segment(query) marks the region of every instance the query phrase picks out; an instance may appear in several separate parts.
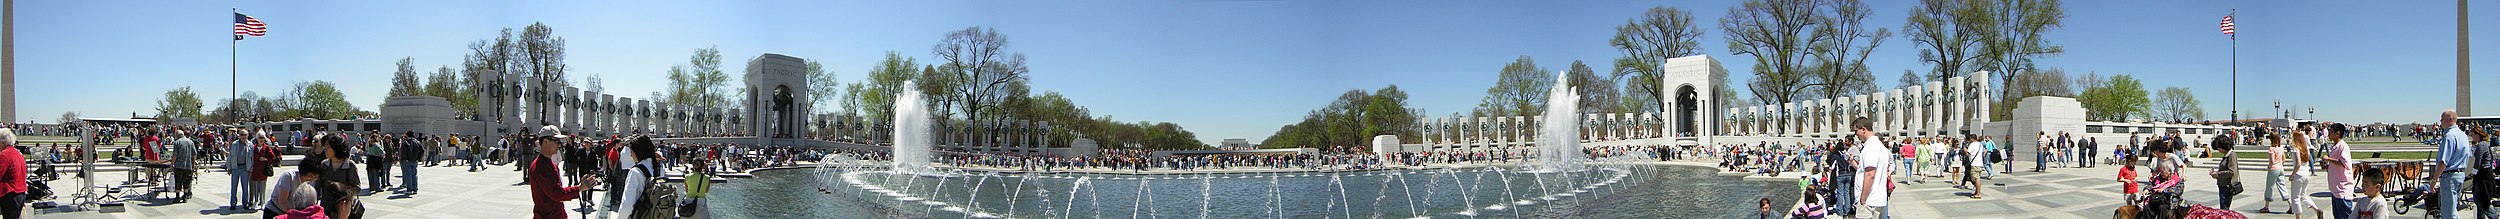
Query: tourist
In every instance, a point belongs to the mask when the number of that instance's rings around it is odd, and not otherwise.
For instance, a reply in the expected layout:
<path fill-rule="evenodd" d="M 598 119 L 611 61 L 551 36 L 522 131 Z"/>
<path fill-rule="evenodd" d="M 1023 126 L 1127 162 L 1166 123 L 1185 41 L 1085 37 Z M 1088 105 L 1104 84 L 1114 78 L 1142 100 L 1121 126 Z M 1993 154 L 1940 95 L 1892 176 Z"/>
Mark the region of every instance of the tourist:
<path fill-rule="evenodd" d="M 2487 128 L 2463 128 L 2471 138 L 2471 142 L 2482 142 L 2476 147 L 2481 153 L 2474 153 L 2479 165 L 2475 165 L 2477 169 L 2470 179 L 2475 179 L 2471 184 L 2475 185 L 2473 192 L 2477 194 L 2500 194 L 2500 179 L 2493 176 L 2495 168 L 2500 168 L 2500 160 L 2500 156 L 2493 155 L 2500 152 L 2493 149 L 2500 146 L 2500 142 L 2493 141 L 2494 136 L 2500 133 Z M 2473 196 L 2472 201 L 2477 206 L 2478 218 L 2500 218 L 2500 212 L 2496 212 L 2491 209 L 2491 203 L 2492 195 Z"/>
<path fill-rule="evenodd" d="M 2290 154 L 2292 158 L 2291 174 L 2287 174 L 2289 185 L 2287 185 L 2288 191 L 2284 196 L 2288 198 L 2292 207 L 2288 211 L 2296 217 L 2302 215 L 2300 211 L 2305 209 L 2316 215 L 2326 215 L 2308 198 L 2307 185 L 2309 178 L 2314 151 L 2309 150 L 2309 142 L 2306 137 L 2310 131 L 2308 126 L 2304 125 L 2293 131 L 2292 136 L 2302 138 L 2291 138 Z"/>
<path fill-rule="evenodd" d="M 319 210 L 325 216 L 329 218 L 361 218 L 361 208 L 355 206 L 361 206 L 353 192 L 356 187 L 334 182 L 328 182 L 319 184 L 312 184 L 316 194 L 316 198 L 319 206 L 333 206 L 328 208 L 312 209 L 307 210 Z"/>
<path fill-rule="evenodd" d="M 1900 172 L 1909 177 L 1914 182 L 1923 183 L 1925 177 L 1918 171 L 1918 167 L 1924 165 L 1920 162 L 1920 155 L 1927 154 L 1917 150 L 1919 146 L 1915 144 L 1916 139 L 1902 140 L 1902 144 L 1898 145 L 1900 158 L 1900 166 L 1907 169 Z"/>
<path fill-rule="evenodd" d="M 334 133 L 316 134 L 320 137 L 314 147 L 328 148 L 322 153 L 325 158 L 322 165 L 328 165 L 329 171 L 320 178 L 324 182 L 347 185 L 351 188 L 362 184 L 360 180 L 354 172 L 357 168 L 345 153 L 353 147 L 345 142 L 343 135 Z M 360 206 L 328 206 L 335 211 L 349 211 L 361 213 L 366 210 Z"/>
<path fill-rule="evenodd" d="M 2000 152 L 2000 149 L 1995 142 L 1991 140 L 1992 136 L 1978 135 L 1974 134 L 1977 138 L 1976 142 L 1981 145 L 1984 159 L 1981 161 L 1982 172 L 1986 173 L 1979 178 L 1984 179 L 1991 179 L 1998 173 L 1994 167 L 2000 162 L 2004 162 L 2004 154 Z"/>
<path fill-rule="evenodd" d="M 524 176 L 530 187 L 530 193 L 533 204 L 532 210 L 533 218 L 544 219 L 556 219 L 567 218 L 562 208 L 562 202 L 573 200 L 579 197 L 577 194 L 598 185 L 597 178 L 586 176 L 579 177 L 577 186 L 564 186 L 556 162 L 557 156 L 561 156 L 559 148 L 569 136 L 562 134 L 559 128 L 551 125 L 541 127 L 537 139 L 536 146 L 539 156 L 532 157 Z"/>
<path fill-rule="evenodd" d="M 2176 210 L 2182 200 L 2181 196 L 2184 191 L 2184 178 L 2180 172 L 2182 165 L 2179 160 L 2184 158 L 2173 152 L 2183 147 L 2168 140 L 2157 140 L 2150 149 L 2155 153 L 2150 157 L 2151 161 L 2148 165 L 2150 176 L 2147 180 L 2154 183 L 2143 193 L 2148 193 L 2139 207 L 2146 216 L 2141 218 L 2177 218 L 2181 217 Z"/>
<path fill-rule="evenodd" d="M 2100 150 L 2101 145 L 2098 144 L 2099 142 L 2096 137 L 2091 137 L 2086 141 L 2087 143 L 2081 148 L 2082 152 L 2078 153 L 2081 161 L 2080 165 L 2087 168 L 2095 166 L 2094 163 L 2099 162 L 2096 156 Z"/>
<path fill-rule="evenodd" d="M 228 205 L 221 208 L 225 209 L 249 209 L 253 199 L 251 190 L 255 189 L 251 183 L 254 151 L 247 133 L 238 131 L 231 133 L 240 137 L 228 143 L 229 161 L 224 163 L 224 169 L 228 172 L 230 184 Z"/>
<path fill-rule="evenodd" d="M 2285 149 L 2282 145 L 2280 136 L 2276 136 L 2267 130 L 2262 128 L 2258 130 L 2257 138 L 2269 141 L 2267 147 L 2268 158 L 2266 167 L 2268 171 L 2261 206 L 2259 213 L 2272 213 L 2271 204 L 2279 200 L 2285 200 L 2293 197 L 2284 195 L 2289 192 L 2282 182 L 2283 173 L 2285 169 Z"/>
<path fill-rule="evenodd" d="M 2244 191 L 2243 184 L 2238 180 L 2239 172 L 2236 153 L 2232 153 L 2228 134 L 2216 137 L 2223 140 L 2214 142 L 2209 148 L 2217 149 L 2222 155 L 2221 161 L 2209 173 L 2215 180 L 2219 195 L 2217 203 L 2227 209 L 2235 198 Z"/>
<path fill-rule="evenodd" d="M 278 174 L 274 177 L 277 179 L 270 189 L 273 193 L 268 198 L 261 210 L 264 219 L 288 213 L 300 207 L 286 205 L 290 203 L 305 202 L 314 202 L 311 192 L 312 188 L 304 186 L 313 183 L 318 183 L 327 170 L 318 161 L 312 160 L 298 163 L 296 171 L 292 171 Z"/>
<path fill-rule="evenodd" d="M 467 170 L 470 172 L 476 172 L 484 169 L 483 162 L 489 154 L 484 142 L 479 142 L 476 140 L 477 136 L 469 136 L 473 140 L 464 141 L 466 148 L 464 155 L 468 160 L 470 168 Z"/>
<path fill-rule="evenodd" d="M 2032 172 L 2040 172 L 2045 171 L 2047 161 L 2050 156 L 2051 148 L 2052 143 L 2044 131 L 2037 133 L 2035 144 L 2037 150 L 2035 150 L 2035 167 Z"/>
<path fill-rule="evenodd" d="M 619 193 L 622 198 L 610 204 L 616 205 L 614 215 L 629 218 L 651 218 L 646 215 L 638 215 L 636 213 L 666 215 L 675 213 L 673 212 L 653 212 L 645 211 L 647 207 L 662 205 L 673 205 L 677 203 L 642 203 L 653 201 L 640 196 L 652 183 L 662 183 L 648 180 L 654 176 L 663 176 L 662 167 L 655 163 L 657 155 L 656 149 L 648 137 L 637 137 L 628 143 L 630 152 L 623 153 L 626 159 L 624 169 L 628 170 L 617 183 L 623 188 L 617 192 L 611 192 L 612 196 Z"/>
<path fill-rule="evenodd" d="M 2363 196 L 2353 204 L 2354 213 L 2351 218 L 2376 219 L 2382 219 L 2391 218 L 2395 213 L 2389 203 L 2388 197 L 2384 194 L 2383 189 L 2364 189 L 2359 193 Z M 2381 168 L 2366 168 L 2359 173 L 2363 180 L 2361 188 L 2385 188 L 2386 174 Z"/>
<path fill-rule="evenodd" d="M 1857 168 L 1860 162 L 1851 146 L 1863 144 L 1856 142 L 1845 144 L 1825 144 L 1824 158 L 1827 163 L 1823 166 L 1830 169 L 1826 178 L 1830 183 L 1831 190 L 1827 200 L 1830 215 L 1849 216 L 1856 212 L 1857 203 L 1861 201 L 1855 197 L 1861 197 L 1856 191 L 1862 186 L 1858 184 L 1861 173 Z M 1880 143 L 1872 145 L 1861 145 L 1861 147 L 1882 147 Z M 1883 160 L 1868 160 L 1862 162 L 1890 162 Z M 1891 182 L 1887 180 L 1873 182 Z M 1869 172 L 1864 174 L 1878 174 Z"/>
<path fill-rule="evenodd" d="M 2137 180 L 2138 176 L 2136 168 L 2137 159 L 2131 158 L 2121 158 L 2121 168 L 2119 169 L 2116 181 L 2122 183 L 2122 203 L 2129 203 L 2138 199 L 2138 194 L 2140 194 L 2140 187 L 2141 183 Z"/>
<path fill-rule="evenodd" d="M 1770 201 L 1769 197 L 1759 198 L 1758 202 L 1757 219 L 1769 219 L 1773 218 L 1773 214 L 1772 214 Z"/>
<path fill-rule="evenodd" d="M 2438 218 L 2447 219 L 2458 218 L 2455 214 L 2459 209 L 2456 202 L 2465 177 L 2475 172 L 2470 165 L 2475 149 L 2466 141 L 2468 137 L 2456 121 L 2458 115 L 2454 109 L 2442 111 L 2437 124 L 2438 129 L 2444 129 L 2437 153 L 2439 181 L 2438 192 L 2436 197 L 2439 208 L 2433 211 Z"/>
<path fill-rule="evenodd" d="M 389 167 L 394 159 L 392 153 L 388 153 L 389 149 L 397 147 L 402 138 L 391 134 L 369 134 L 373 140 L 365 143 L 363 149 L 355 153 L 366 158 L 366 170 L 369 178 L 365 180 L 372 182 L 370 186 L 366 187 L 362 194 L 368 195 L 379 193 L 388 189 L 390 185 L 388 180 L 389 172 Z"/>
<path fill-rule="evenodd" d="M 263 186 L 275 172 L 275 167 L 281 159 L 278 148 L 274 145 L 274 140 L 263 130 L 257 130 L 252 133 L 250 140 L 253 144 L 253 152 L 250 170 L 249 191 L 250 204 L 243 209 L 249 209 L 266 203 L 265 194 L 270 192 Z"/>
<path fill-rule="evenodd" d="M 685 175 L 684 188 L 686 206 L 681 206 L 680 210 L 692 208 L 696 211 L 705 211 L 703 201 L 707 195 L 711 185 L 712 171 L 709 170 L 708 161 L 699 161 L 691 162 L 692 168 L 688 169 L 693 173 Z M 693 215 L 703 215 L 709 212 L 697 212 Z"/>
<path fill-rule="evenodd" d="M 1983 190 L 1983 183 L 1977 180 L 1978 172 L 1986 172 L 1971 164 L 1977 162 L 1984 165 L 1985 161 L 1973 156 L 1985 155 L 1984 146 L 1980 143 L 1982 139 L 1976 135 L 1966 134 L 1964 139 L 1968 139 L 1968 143 L 1963 143 L 1963 148 L 1960 163 L 1963 167 L 1961 173 L 1963 182 L 1968 184 L 1972 192 L 1971 199 L 1981 199 Z"/>
<path fill-rule="evenodd" d="M 12 128 L 0 128 L 0 219 L 15 219 L 23 217 L 25 204 L 33 197 L 28 197 L 29 187 L 28 167 L 17 142 L 18 138 Z"/>
<path fill-rule="evenodd" d="M 274 202 L 276 206 L 268 209 L 279 209 L 276 214 L 264 214 L 265 218 L 300 219 L 323 219 L 330 218 L 325 214 L 326 210 L 320 206 L 319 194 L 318 190 L 311 186 L 288 185 L 281 187 L 289 189 L 279 191 L 282 195 L 279 200 Z M 299 185 L 304 183 L 289 183 Z"/>
<path fill-rule="evenodd" d="M 1892 162 L 1887 160 L 1893 158 L 1890 151 L 1882 147 L 1883 143 L 1874 138 L 1869 119 L 1861 116 L 1852 120 L 1851 126 L 1860 142 L 1856 153 L 1861 165 L 1851 168 L 1866 173 L 1859 176 L 1855 197 L 1862 197 L 1859 210 L 1866 211 L 1853 214 L 1856 218 L 1889 218 L 1888 200 L 1891 184 L 1882 182 L 1891 182 L 1889 174 L 1892 170 Z M 1884 177 L 1888 179 L 1878 179 L 1874 177 Z"/>
<path fill-rule="evenodd" d="M 173 201 L 177 203 L 185 203 L 191 196 L 192 177 L 195 172 L 197 149 L 197 143 L 181 129 L 173 129 L 173 141 L 169 144 L 173 152 L 172 157 L 169 161 L 173 177 L 174 187 L 178 192 L 176 197 Z"/>
<path fill-rule="evenodd" d="M 430 147 L 427 142 L 433 142 L 430 136 L 419 135 L 413 132 L 408 132 L 409 140 L 412 144 L 397 148 L 398 155 L 401 160 L 397 163 L 401 172 L 400 176 L 401 182 L 397 194 L 413 196 L 419 191 L 419 175 L 417 168 L 420 163 L 429 163 L 425 150 Z"/>
<path fill-rule="evenodd" d="M 2343 139 L 2349 131 L 2343 123 L 2329 124 L 2324 132 L 2328 133 L 2328 143 L 2324 150 L 2324 154 L 2321 160 L 2324 161 L 2328 184 L 2327 188 L 2332 195 L 2331 207 L 2335 217 L 2350 217 L 2353 213 L 2353 202 L 2359 198 L 2353 191 L 2359 188 L 2353 177 L 2354 173 L 2351 166 L 2357 162 L 2351 160 L 2349 147 Z"/>

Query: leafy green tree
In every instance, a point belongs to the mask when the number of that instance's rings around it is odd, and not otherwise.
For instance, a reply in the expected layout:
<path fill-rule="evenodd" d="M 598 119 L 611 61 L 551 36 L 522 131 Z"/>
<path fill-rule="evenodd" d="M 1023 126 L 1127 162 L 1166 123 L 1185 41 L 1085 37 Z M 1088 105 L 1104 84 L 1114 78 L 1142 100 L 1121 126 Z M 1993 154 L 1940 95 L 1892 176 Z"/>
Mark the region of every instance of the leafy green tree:
<path fill-rule="evenodd" d="M 1322 108 L 1313 110 L 1300 122 L 1284 126 L 1261 143 L 1262 147 L 1279 148 L 1309 147 L 1330 150 L 1347 150 L 1369 145 L 1372 136 L 1383 135 L 1397 135 L 1403 140 L 1421 139 L 1420 131 L 1414 129 L 1425 113 L 1419 109 L 1406 107 L 1406 93 L 1394 86 L 1388 86 L 1374 91 L 1350 90 L 1342 94 L 1335 100 Z"/>
<path fill-rule="evenodd" d="M 2125 121 L 2132 117 L 2146 115 L 2145 111 L 2150 107 L 2150 101 L 2147 96 L 2147 91 L 2142 88 L 2142 83 L 2128 75 L 2120 74 L 2102 80 L 2097 76 L 2086 76 L 2085 82 L 2079 83 L 2087 86 L 2079 96 L 2079 101 L 2087 111 L 2087 118 L 2096 121 Z"/>
<path fill-rule="evenodd" d="M 808 80 L 809 101 L 817 113 L 826 113 L 840 111 L 848 111 L 848 109 L 835 109 L 844 106 L 836 103 L 844 88 L 833 71 L 826 69 L 820 60 L 810 60 L 806 61 L 804 72 Z"/>
<path fill-rule="evenodd" d="M 157 114 L 155 116 L 161 118 L 202 118 L 201 110 L 203 103 L 196 93 L 188 86 L 178 88 L 169 90 L 165 92 L 163 97 L 158 100 Z"/>
<path fill-rule="evenodd" d="M 1624 112 L 1640 111 L 1645 112 L 1660 110 L 1658 97 L 1662 97 L 1668 89 L 1661 85 L 1664 72 L 1661 66 L 1670 58 L 1701 54 L 1699 39 L 1704 32 L 1703 28 L 1692 24 L 1693 14 L 1681 9 L 1661 6 L 1657 6 L 1617 27 L 1617 33 L 1609 42 L 1622 56 L 1613 60 L 1614 70 L 1611 77 L 1623 80 L 1623 95 L 1619 100 L 1625 107 Z M 1714 89 L 1720 91 L 1720 99 L 1731 100 L 1736 99 L 1735 91 L 1726 87 L 1728 83 L 1724 73 L 1714 73 L 1717 79 Z"/>
<path fill-rule="evenodd" d="M 721 68 L 721 58 L 716 46 L 695 50 L 694 55 L 690 56 L 688 65 L 673 65 L 666 76 L 669 81 L 663 101 L 672 104 L 701 107 L 722 108 L 731 108 L 730 94 L 725 90 L 729 88 L 730 77 Z"/>
<path fill-rule="evenodd" d="M 1549 90 L 1554 82 L 1555 73 L 1535 64 L 1532 58 L 1524 55 L 1501 68 L 1494 86 L 1488 88 L 1487 92 L 1474 111 L 1475 115 L 1482 116 L 1531 116 L 1543 111 Z"/>
<path fill-rule="evenodd" d="M 402 96 L 410 96 L 423 95 L 423 90 L 412 63 L 413 58 L 404 58 L 397 61 L 396 67 L 397 71 L 393 72 L 392 85 L 388 95 L 393 97 Z"/>
<path fill-rule="evenodd" d="M 455 114 L 464 116 L 475 110 L 473 98 L 469 91 L 458 85 L 460 79 L 460 73 L 448 66 L 444 66 L 428 76 L 423 91 L 423 95 L 441 97 L 454 104 Z"/>
<path fill-rule="evenodd" d="M 2163 88 L 2153 101 L 2149 111 L 2154 119 L 2175 122 L 2189 122 L 2202 121 L 2205 117 L 2201 108 L 2201 103 L 2188 88 L 2174 87 Z"/>
<path fill-rule="evenodd" d="M 919 67 L 916 59 L 902 56 L 898 52 L 888 51 L 884 59 L 871 68 L 866 82 L 851 84 L 858 88 L 849 92 L 859 105 L 858 109 L 866 118 L 878 121 L 890 121 L 892 114 L 894 99 L 898 92 L 902 90 L 903 82 L 917 78 Z"/>
<path fill-rule="evenodd" d="M 351 119 L 361 110 L 351 104 L 332 82 L 316 80 L 309 82 L 299 82 L 293 92 L 296 105 L 292 110 L 296 116 L 303 118 L 322 119 Z"/>

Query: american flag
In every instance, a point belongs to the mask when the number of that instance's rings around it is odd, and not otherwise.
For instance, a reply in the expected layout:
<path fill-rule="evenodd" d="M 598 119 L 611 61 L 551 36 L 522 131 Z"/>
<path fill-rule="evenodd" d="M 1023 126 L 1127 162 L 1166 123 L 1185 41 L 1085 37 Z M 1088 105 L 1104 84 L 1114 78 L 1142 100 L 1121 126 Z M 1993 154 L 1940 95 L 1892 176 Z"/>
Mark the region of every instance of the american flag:
<path fill-rule="evenodd" d="M 247 15 L 239 13 L 234 13 L 234 39 L 239 40 L 243 39 L 247 36 L 266 36 L 266 28 L 264 23 L 257 19 Z"/>
<path fill-rule="evenodd" d="M 2227 15 L 2221 18 L 2220 27 L 2221 33 L 2227 35 L 2231 36 L 2235 39 L 2235 24 L 2231 15 Z"/>

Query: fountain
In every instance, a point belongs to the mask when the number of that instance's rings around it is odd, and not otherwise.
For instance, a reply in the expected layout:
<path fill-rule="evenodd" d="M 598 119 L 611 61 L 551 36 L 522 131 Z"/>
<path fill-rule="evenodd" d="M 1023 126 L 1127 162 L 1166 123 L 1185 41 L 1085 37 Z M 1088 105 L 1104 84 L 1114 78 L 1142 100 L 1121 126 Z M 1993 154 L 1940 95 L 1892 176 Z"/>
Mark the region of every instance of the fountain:
<path fill-rule="evenodd" d="M 1480 166 L 1438 164 L 1424 170 L 1401 168 L 1236 174 L 1200 173 L 1179 174 L 994 172 L 933 166 L 931 116 L 913 82 L 905 82 L 897 96 L 891 161 L 879 162 L 838 155 L 823 157 L 815 167 L 792 168 L 806 171 L 759 170 L 754 178 L 723 183 L 714 193 L 710 213 L 723 218 L 1093 218 L 1126 216 L 1134 218 L 1243 217 L 1308 218 L 1332 217 L 1415 218 L 1444 217 L 1537 218 L 1725 218 L 1749 216 L 1755 198 L 1794 199 L 1798 188 L 1786 182 L 1756 182 L 1716 176 L 1708 167 L 1656 167 L 1648 163 L 1656 158 L 1643 155 L 1587 156 L 1578 141 L 1578 99 L 1565 74 L 1553 85 L 1535 142 L 1535 159 Z M 1054 200 L 1059 189 L 1065 189 L 1065 199 Z"/>
<path fill-rule="evenodd" d="M 933 143 L 930 128 L 931 119 L 921 94 L 912 81 L 904 81 L 900 91 L 896 95 L 893 112 L 894 116 L 894 140 L 892 148 L 892 171 L 903 174 L 926 175 L 934 175 L 938 173 L 930 164 L 930 152 Z"/>
<path fill-rule="evenodd" d="M 1569 86 L 1570 76 L 1566 71 L 1557 76 L 1557 80 L 1549 91 L 1542 123 L 1536 140 L 1539 158 L 1535 171 L 1544 172 L 1574 171 L 1582 169 L 1580 158 L 1583 154 L 1579 145 L 1578 136 L 1579 120 L 1577 116 L 1581 113 L 1578 109 L 1579 97 L 1575 89 Z"/>

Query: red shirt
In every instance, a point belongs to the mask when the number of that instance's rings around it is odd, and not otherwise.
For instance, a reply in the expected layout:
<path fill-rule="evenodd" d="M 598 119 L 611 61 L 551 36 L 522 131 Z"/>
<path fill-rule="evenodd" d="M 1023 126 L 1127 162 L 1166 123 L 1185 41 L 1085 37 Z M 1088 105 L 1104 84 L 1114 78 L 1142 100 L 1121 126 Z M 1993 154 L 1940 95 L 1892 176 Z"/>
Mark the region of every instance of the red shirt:
<path fill-rule="evenodd" d="M 564 186 L 555 162 L 544 156 L 535 156 L 525 176 L 530 186 L 531 198 L 533 202 L 533 218 L 548 219 L 560 219 L 568 217 L 564 209 L 563 202 L 576 199 L 578 193 L 585 188 L 578 186 Z"/>
<path fill-rule="evenodd" d="M 22 154 L 12 145 L 0 145 L 6 147 L 0 147 L 0 194 L 28 193 L 27 168 L 25 160 Z"/>
<path fill-rule="evenodd" d="M 2138 193 L 2140 184 L 2135 181 L 2137 174 L 2134 170 L 2134 166 L 2123 166 L 2119 172 L 2119 177 L 2125 181 L 2123 190 L 2124 194 L 2134 194 Z"/>
<path fill-rule="evenodd" d="M 156 152 L 156 148 L 159 144 L 158 138 L 155 136 L 148 136 L 143 138 L 139 145 L 140 147 L 143 159 L 149 161 L 156 161 L 160 159 Z"/>

